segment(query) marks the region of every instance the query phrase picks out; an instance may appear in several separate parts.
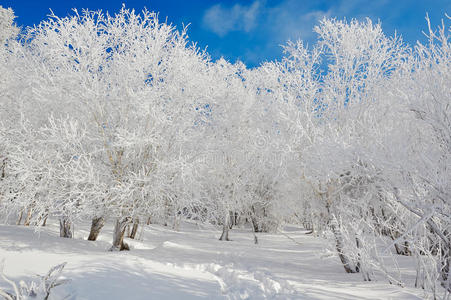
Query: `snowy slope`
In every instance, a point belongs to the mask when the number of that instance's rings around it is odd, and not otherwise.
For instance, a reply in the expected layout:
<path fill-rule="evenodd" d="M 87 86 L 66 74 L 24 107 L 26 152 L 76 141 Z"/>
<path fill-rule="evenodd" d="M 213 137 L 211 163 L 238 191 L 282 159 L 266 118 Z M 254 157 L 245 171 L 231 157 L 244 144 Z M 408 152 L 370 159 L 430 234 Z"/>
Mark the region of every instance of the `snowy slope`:
<path fill-rule="evenodd" d="M 89 227 L 83 226 L 76 228 L 76 239 L 59 239 L 56 224 L 51 224 L 37 232 L 32 228 L 21 226 L 0 226 L 0 259 L 5 258 L 6 264 L 5 273 L 12 279 L 30 281 L 34 274 L 45 274 L 51 266 L 64 262 L 69 262 L 63 272 L 64 276 L 71 279 L 70 283 L 56 288 L 51 299 L 59 299 L 70 293 L 73 299 L 269 299 L 420 299 L 424 297 L 421 290 L 390 285 L 386 281 L 364 282 L 359 274 L 345 274 L 336 257 L 323 258 L 325 242 L 321 239 L 306 235 L 301 229 L 287 232 L 297 243 L 281 234 L 259 234 L 259 245 L 253 245 L 253 236 L 248 230 L 231 230 L 232 242 L 221 242 L 217 240 L 219 232 L 213 228 L 198 228 L 193 224 L 185 223 L 179 233 L 157 225 L 146 226 L 140 241 L 129 240 L 133 250 L 126 252 L 107 252 L 111 236 L 111 224 L 105 228 L 96 242 L 85 241 Z M 406 268 L 404 280 L 408 285 L 413 286 L 414 272 Z M 5 282 L 0 281 L 0 287 L 10 288 Z"/>

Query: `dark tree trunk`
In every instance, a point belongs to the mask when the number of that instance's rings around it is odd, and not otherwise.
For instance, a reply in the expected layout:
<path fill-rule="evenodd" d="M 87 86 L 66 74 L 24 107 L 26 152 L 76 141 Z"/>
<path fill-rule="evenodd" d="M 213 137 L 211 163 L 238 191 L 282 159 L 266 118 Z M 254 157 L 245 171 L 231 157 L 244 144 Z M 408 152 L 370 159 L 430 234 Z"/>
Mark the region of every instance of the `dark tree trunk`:
<path fill-rule="evenodd" d="M 262 231 L 260 227 L 257 219 L 253 217 L 251 217 L 251 220 L 254 232 L 262 232 Z"/>
<path fill-rule="evenodd" d="M 451 243 L 448 245 L 444 245 L 442 249 L 442 253 L 443 257 L 441 263 L 441 271 L 440 269 L 441 277 L 441 284 L 444 289 L 449 293 L 451 293 L 451 277 L 450 279 L 451 273 Z"/>
<path fill-rule="evenodd" d="M 360 272 L 361 268 L 361 261 L 360 263 L 361 259 L 360 250 L 357 251 L 359 251 L 358 256 L 358 260 L 355 265 L 355 270 L 357 273 Z M 356 245 L 357 249 L 360 249 L 361 247 L 361 243 L 359 238 L 357 236 L 356 238 Z"/>
<path fill-rule="evenodd" d="M 20 224 L 22 220 L 24 210 L 21 210 L 20 215 L 19 213 L 19 217 L 16 223 L 16 225 L 20 225 Z"/>
<path fill-rule="evenodd" d="M 338 253 L 340 259 L 347 274 L 348 273 L 358 273 L 358 270 L 351 261 L 349 257 L 344 253 L 344 246 L 343 241 L 341 235 L 342 234 L 337 231 L 339 230 L 332 228 L 336 241 L 336 249 Z"/>
<path fill-rule="evenodd" d="M 105 223 L 105 219 L 103 217 L 100 217 L 92 219 L 91 227 L 89 237 L 88 235 L 88 240 L 91 241 L 96 241 L 96 238 L 97 240 L 99 234 Z"/>
<path fill-rule="evenodd" d="M 409 245 L 407 241 L 405 241 L 404 244 L 399 244 L 395 243 L 395 248 L 396 252 L 398 255 L 411 256 L 412 254 L 409 248 Z"/>
<path fill-rule="evenodd" d="M 73 238 L 73 225 L 71 221 L 67 217 L 63 217 L 59 219 L 60 223 L 60 237 L 69 238 Z"/>
<path fill-rule="evenodd" d="M 135 219 L 135 221 L 134 221 L 132 229 L 129 237 L 134 240 L 137 233 L 139 224 L 139 219 Z"/>
<path fill-rule="evenodd" d="M 129 245 L 123 242 L 126 228 L 130 221 L 130 218 L 126 217 L 127 218 L 118 218 L 116 221 L 113 232 L 113 243 L 111 249 L 110 247 L 110 251 L 118 251 L 129 250 Z"/>
<path fill-rule="evenodd" d="M 7 158 L 4 158 L 3 161 L 2 166 L 1 177 L 3 180 L 6 176 L 6 171 L 5 173 L 6 168 L 6 164 Z"/>
<path fill-rule="evenodd" d="M 234 225 L 235 227 L 237 224 L 238 217 L 238 213 L 236 212 L 234 212 L 230 211 L 230 218 L 229 229 L 232 229 Z"/>
<path fill-rule="evenodd" d="M 258 220 L 256 216 L 257 212 L 256 214 L 255 207 L 253 206 L 252 205 L 251 210 L 250 217 L 254 232 L 262 232 L 261 227 L 259 224 Z"/>
<path fill-rule="evenodd" d="M 345 252 L 344 249 L 344 242 L 339 223 L 335 216 L 332 214 L 331 209 L 332 202 L 331 195 L 331 187 L 329 186 L 326 193 L 322 193 L 321 196 L 325 203 L 325 207 L 327 211 L 328 219 L 328 223 L 335 238 L 336 244 L 336 249 L 340 259 L 347 274 L 348 273 L 357 273 L 356 266 Z"/>
<path fill-rule="evenodd" d="M 28 211 L 27 216 L 24 222 L 24 226 L 29 226 L 31 222 L 32 214 L 32 208 L 30 207 Z"/>
<path fill-rule="evenodd" d="M 42 226 L 45 227 L 46 225 L 47 220 L 48 218 L 48 214 L 46 214 L 43 220 Z"/>
<path fill-rule="evenodd" d="M 330 209 L 330 204 L 329 200 L 326 205 L 327 212 L 330 217 L 329 221 L 329 225 L 335 238 L 336 244 L 336 249 L 340 259 L 347 274 L 348 273 L 357 273 L 358 271 L 357 267 L 355 265 L 351 260 L 344 250 L 344 243 L 342 234 L 338 222 L 335 217 L 331 214 Z"/>

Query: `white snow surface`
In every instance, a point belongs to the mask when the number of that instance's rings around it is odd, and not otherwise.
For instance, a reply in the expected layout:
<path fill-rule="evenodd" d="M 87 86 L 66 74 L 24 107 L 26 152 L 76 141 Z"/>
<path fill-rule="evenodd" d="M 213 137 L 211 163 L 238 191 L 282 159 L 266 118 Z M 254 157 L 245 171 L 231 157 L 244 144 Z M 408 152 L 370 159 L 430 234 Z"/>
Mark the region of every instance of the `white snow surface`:
<path fill-rule="evenodd" d="M 407 256 L 401 268 L 406 287 L 395 286 L 382 279 L 365 283 L 360 274 L 346 274 L 337 257 L 325 257 L 324 252 L 326 241 L 307 234 L 302 229 L 293 227 L 285 228 L 287 236 L 280 234 L 258 234 L 259 245 L 254 245 L 251 231 L 242 229 L 233 229 L 230 233 L 232 241 L 226 242 L 217 240 L 220 233 L 216 228 L 187 223 L 182 224 L 180 232 L 158 225 L 145 226 L 138 241 L 127 239 L 132 251 L 114 252 L 106 251 L 110 247 L 112 224 L 107 224 L 95 242 L 85 240 L 89 233 L 88 223 L 75 228 L 75 239 L 60 238 L 56 221 L 36 231 L 32 227 L 0 225 L 0 259 L 6 259 L 5 274 L 15 282 L 36 280 L 35 275 L 44 275 L 53 265 L 68 262 L 62 274 L 72 281 L 54 289 L 49 299 L 62 299 L 67 295 L 71 295 L 70 299 L 82 300 L 87 299 L 244 299 L 424 299 L 423 291 L 413 288 L 415 272 L 411 269 L 402 267 L 413 264 Z M 0 279 L 0 287 L 10 291 L 11 287 Z"/>

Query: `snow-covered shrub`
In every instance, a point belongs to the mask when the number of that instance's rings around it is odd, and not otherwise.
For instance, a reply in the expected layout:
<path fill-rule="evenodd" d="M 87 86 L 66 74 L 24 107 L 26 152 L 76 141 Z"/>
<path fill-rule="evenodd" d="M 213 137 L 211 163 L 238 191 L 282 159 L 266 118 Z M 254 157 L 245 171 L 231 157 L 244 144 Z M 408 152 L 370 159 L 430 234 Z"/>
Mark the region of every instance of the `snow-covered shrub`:
<path fill-rule="evenodd" d="M 57 265 L 51 268 L 44 276 L 39 276 L 39 281 L 32 281 L 28 283 L 21 281 L 17 284 L 17 283 L 7 278 L 4 272 L 5 263 L 3 259 L 0 265 L 0 276 L 3 280 L 11 286 L 12 291 L 10 292 L 0 289 L 0 296 L 7 300 L 22 300 L 41 299 L 48 300 L 53 288 L 60 286 L 69 282 L 70 280 L 62 278 L 61 274 L 66 264 L 64 263 Z M 65 297 L 68 298 L 67 294 Z"/>

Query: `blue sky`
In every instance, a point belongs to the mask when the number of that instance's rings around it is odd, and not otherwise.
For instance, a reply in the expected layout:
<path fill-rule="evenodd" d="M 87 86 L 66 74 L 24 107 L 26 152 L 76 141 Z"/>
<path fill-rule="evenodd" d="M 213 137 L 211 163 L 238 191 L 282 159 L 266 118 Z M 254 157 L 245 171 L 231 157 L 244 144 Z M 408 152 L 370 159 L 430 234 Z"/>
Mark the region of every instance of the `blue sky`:
<path fill-rule="evenodd" d="M 426 40 L 421 32 L 426 30 L 425 16 L 427 11 L 433 24 L 438 25 L 446 13 L 451 16 L 451 0 L 410 1 L 406 0 L 375 0 L 371 1 L 349 0 L 337 0 L 333 1 L 321 0 L 252 0 L 248 1 L 186 0 L 105 0 L 96 1 L 82 0 L 77 1 L 65 0 L 1 0 L 0 5 L 13 8 L 17 16 L 16 23 L 23 27 L 32 25 L 47 17 L 50 7 L 59 17 L 71 13 L 71 8 L 88 8 L 94 10 L 100 9 L 114 13 L 125 3 L 127 7 L 142 11 L 143 7 L 159 12 L 160 19 L 166 19 L 178 27 L 190 23 L 189 38 L 203 48 L 208 47 L 208 51 L 214 60 L 222 56 L 231 61 L 241 60 L 251 67 L 259 65 L 263 61 L 281 58 L 282 53 L 280 45 L 289 40 L 301 39 L 311 44 L 317 39 L 311 28 L 323 17 L 352 18 L 362 19 L 369 16 L 373 21 L 380 20 L 386 34 L 391 35 L 396 31 L 409 43 Z"/>

